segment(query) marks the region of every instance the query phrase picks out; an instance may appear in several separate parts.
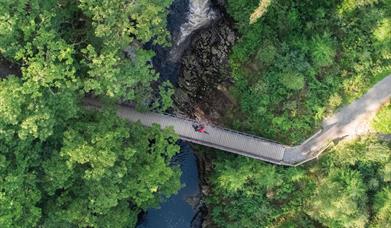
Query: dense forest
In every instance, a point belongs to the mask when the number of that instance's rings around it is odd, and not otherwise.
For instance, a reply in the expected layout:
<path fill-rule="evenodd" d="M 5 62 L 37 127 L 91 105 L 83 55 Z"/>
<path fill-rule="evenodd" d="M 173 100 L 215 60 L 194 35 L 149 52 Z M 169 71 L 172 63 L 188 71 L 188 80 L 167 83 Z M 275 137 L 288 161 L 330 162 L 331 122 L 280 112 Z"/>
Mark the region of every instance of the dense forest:
<path fill-rule="evenodd" d="M 0 78 L 0 227 L 135 227 L 140 213 L 159 204 L 181 188 L 179 167 L 170 161 L 179 152 L 178 135 L 170 128 L 161 130 L 158 124 L 148 128 L 138 123 L 129 123 L 115 116 L 115 105 L 119 103 L 132 104 L 140 110 L 167 111 L 173 104 L 174 87 L 168 82 L 161 82 L 152 62 L 155 52 L 145 47 L 149 45 L 169 46 L 172 40 L 167 29 L 168 9 L 173 0 L 1 0 L 0 5 L 0 63 L 12 66 L 13 74 Z M 391 72 L 391 0 L 225 0 L 226 12 L 238 36 L 237 40 L 230 53 L 229 62 L 233 83 L 228 92 L 235 101 L 235 107 L 225 113 L 221 122 L 234 129 L 259 135 L 287 144 L 297 144 L 316 131 L 323 120 L 337 109 L 362 95 L 375 83 Z M 373 133 L 351 141 L 342 142 L 326 151 L 321 158 L 303 166 L 291 168 L 283 167 L 202 147 L 213 169 L 205 176 L 211 191 L 205 198 L 210 227 L 391 227 L 391 143 L 388 137 L 391 133 L 391 105 L 387 105 L 377 115 L 372 123 Z M 85 108 L 82 100 L 86 97 L 96 97 L 105 106 L 100 112 Z"/>
<path fill-rule="evenodd" d="M 330 1 L 228 0 L 228 11 L 235 21 L 241 37 L 232 50 L 230 62 L 235 82 L 231 92 L 240 103 L 234 112 L 227 115 L 226 123 L 237 129 L 253 132 L 283 142 L 297 144 L 313 133 L 325 117 L 341 106 L 360 96 L 377 81 L 391 72 L 391 1 Z M 207 198 L 212 224 L 218 227 L 391 227 L 391 143 L 380 136 L 390 134 L 391 120 L 390 104 L 380 111 L 372 124 L 377 133 L 342 143 L 328 150 L 319 160 L 298 168 L 284 168 L 249 159 L 211 151 L 214 167 L 208 178 L 212 193 Z"/>
<path fill-rule="evenodd" d="M 8 0 L 0 2 L 0 48 L 1 60 L 9 62 L 20 69 L 20 73 L 0 80 L 0 227 L 135 227 L 139 211 L 159 204 L 161 199 L 174 193 L 180 188 L 179 169 L 169 165 L 171 157 L 180 150 L 176 143 L 177 137 L 172 130 L 161 131 L 158 126 L 148 129 L 136 124 L 130 125 L 117 118 L 109 104 L 119 101 L 131 101 L 150 108 L 161 109 L 167 105 L 166 86 L 161 91 L 163 96 L 158 99 L 152 92 L 150 83 L 158 77 L 149 62 L 154 53 L 142 48 L 143 43 L 151 40 L 164 46 L 167 42 L 168 34 L 166 30 L 167 7 L 171 1 L 153 0 L 130 1 L 114 0 L 92 1 L 87 0 L 75 1 Z M 99 97 L 107 102 L 107 109 L 101 113 L 91 112 L 82 108 L 81 99 L 87 95 Z M 122 50 L 131 44 L 131 58 L 127 58 Z"/>
<path fill-rule="evenodd" d="M 349 0 L 311 1 L 296 1 L 262 0 L 259 8 L 265 7 L 262 2 L 269 2 L 263 15 L 255 23 L 250 23 L 250 16 L 260 1 L 256 0 L 228 0 L 228 12 L 234 18 L 241 37 L 232 51 L 230 63 L 235 83 L 232 92 L 240 103 L 235 115 L 227 120 L 235 128 L 255 133 L 287 143 L 294 144 L 301 142 L 314 132 L 324 118 L 342 105 L 350 102 L 360 96 L 377 81 L 391 71 L 391 20 L 391 1 L 371 0 L 353 1 Z"/>

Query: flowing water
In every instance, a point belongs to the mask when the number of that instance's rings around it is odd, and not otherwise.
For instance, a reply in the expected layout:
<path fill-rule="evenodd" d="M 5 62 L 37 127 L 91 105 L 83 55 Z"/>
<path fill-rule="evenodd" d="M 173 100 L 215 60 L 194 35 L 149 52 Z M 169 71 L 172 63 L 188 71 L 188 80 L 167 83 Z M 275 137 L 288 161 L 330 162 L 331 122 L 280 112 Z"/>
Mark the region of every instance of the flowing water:
<path fill-rule="evenodd" d="M 210 24 L 214 19 L 218 18 L 218 13 L 211 6 L 210 0 L 190 0 L 188 3 L 186 19 L 186 22 L 181 24 L 179 31 L 179 33 L 173 34 L 173 46 L 169 53 L 170 53 L 170 60 L 175 63 L 181 56 L 184 50 L 188 45 L 186 42 L 193 33 L 198 30 Z"/>
<path fill-rule="evenodd" d="M 192 36 L 194 32 L 211 24 L 214 20 L 218 19 L 220 15 L 217 10 L 212 7 L 210 0 L 174 0 L 169 10 L 169 14 L 167 19 L 168 29 L 170 31 L 172 39 L 172 48 L 167 48 L 160 46 L 152 46 L 152 42 L 145 47 L 156 51 L 156 56 L 152 59 L 154 67 L 159 73 L 162 81 L 167 80 L 171 81 L 172 84 L 177 85 L 180 65 L 179 61 L 181 58 L 183 53 L 189 45 Z"/>
<path fill-rule="evenodd" d="M 189 12 L 187 18 L 187 22 L 183 24 L 180 28 L 180 34 L 177 41 L 176 41 L 178 46 L 179 45 L 190 35 L 195 31 L 200 28 L 208 24 L 214 19 L 215 19 L 217 15 L 215 11 L 211 8 L 209 0 L 191 0 L 189 6 Z"/>
<path fill-rule="evenodd" d="M 183 53 L 189 45 L 192 35 L 195 31 L 207 26 L 219 17 L 218 11 L 212 8 L 210 0 L 174 0 L 169 10 L 169 14 L 167 19 L 168 29 L 170 31 L 172 39 L 172 48 L 167 48 L 159 46 L 155 46 L 147 45 L 147 48 L 153 49 L 157 54 L 155 58 L 153 58 L 153 64 L 155 68 L 160 74 L 160 80 L 169 80 L 172 84 L 177 85 L 179 70 L 180 66 L 179 61 Z"/>
<path fill-rule="evenodd" d="M 181 180 L 183 186 L 177 194 L 164 201 L 159 208 L 151 208 L 141 218 L 137 227 L 140 228 L 176 228 L 201 227 L 202 217 L 201 206 L 199 202 L 201 194 L 200 189 L 200 182 L 198 174 L 198 168 L 197 159 L 189 145 L 181 141 L 181 152 L 173 158 L 173 164 L 179 165 L 182 171 Z M 153 61 L 154 68 L 160 73 L 160 80 L 170 80 L 175 86 L 177 83 L 180 66 L 179 60 L 183 52 L 188 46 L 190 37 L 195 31 L 208 25 L 219 15 L 211 7 L 210 0 L 174 0 L 169 10 L 168 23 L 168 29 L 173 37 L 172 41 L 173 45 L 170 49 L 159 46 L 148 46 L 157 53 Z"/>

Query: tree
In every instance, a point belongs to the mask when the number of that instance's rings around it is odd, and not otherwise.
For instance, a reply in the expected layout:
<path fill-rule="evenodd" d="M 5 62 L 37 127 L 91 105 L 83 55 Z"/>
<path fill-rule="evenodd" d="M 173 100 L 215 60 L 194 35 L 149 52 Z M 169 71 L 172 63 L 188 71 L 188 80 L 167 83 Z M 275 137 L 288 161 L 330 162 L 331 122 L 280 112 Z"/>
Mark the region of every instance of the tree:
<path fill-rule="evenodd" d="M 39 180 L 36 172 L 31 170 L 31 166 L 35 165 L 36 156 L 29 156 L 29 153 L 37 153 L 37 145 L 30 146 L 31 142 L 21 142 L 10 144 L 5 144 L 0 138 L 0 211 L 0 227 L 32 227 L 37 226 L 41 217 L 42 209 L 38 206 L 41 199 L 41 193 L 38 186 Z"/>
<path fill-rule="evenodd" d="M 142 45 L 150 40 L 165 45 L 168 33 L 165 29 L 167 12 L 166 8 L 172 1 L 145 0 L 136 2 L 112 1 L 15 1 L 8 0 L 0 2 L 0 55 L 21 68 L 21 75 L 0 79 L 0 227 L 64 227 L 77 226 L 100 227 L 125 227 L 134 226 L 140 211 L 158 204 L 160 200 L 176 192 L 180 186 L 178 168 L 170 165 L 169 161 L 179 148 L 176 144 L 177 137 L 172 130 L 162 130 L 157 126 L 146 128 L 136 124 L 128 124 L 117 118 L 113 112 L 93 113 L 85 111 L 81 105 L 81 100 L 88 94 L 102 97 L 110 101 L 126 100 L 130 101 L 151 99 L 150 82 L 158 77 L 149 64 L 154 52 L 143 49 Z M 136 48 L 136 59 L 126 59 L 123 49 L 136 41 L 141 43 Z M 167 98 L 171 91 L 167 87 L 163 104 L 165 109 L 170 103 Z"/>
<path fill-rule="evenodd" d="M 73 90 L 83 89 L 85 93 L 92 93 L 108 96 L 114 99 L 135 100 L 139 91 L 150 91 L 150 82 L 157 79 L 157 75 L 152 68 L 150 60 L 154 56 L 154 52 L 143 49 L 141 44 L 136 49 L 136 57 L 131 61 L 126 58 L 123 50 L 133 42 L 139 41 L 145 43 L 151 40 L 158 44 L 167 45 L 166 17 L 167 13 L 166 8 L 170 5 L 171 0 L 160 1 L 152 0 L 146 0 L 134 2 L 117 1 L 81 1 L 77 4 L 70 4 L 66 2 L 48 1 L 32 1 L 31 3 L 7 1 L 1 3 L 1 15 L 6 15 L 0 18 L 0 27 L 4 28 L 0 41 L 0 50 L 2 55 L 13 61 L 17 62 L 25 67 L 24 77 L 31 91 L 36 91 L 39 86 L 52 87 L 50 88 L 66 87 Z M 152 95 L 149 93 L 144 93 L 142 99 Z M 66 31 L 75 30 L 74 34 Z"/>
<path fill-rule="evenodd" d="M 373 121 L 372 125 L 375 129 L 377 131 L 380 133 L 387 134 L 391 134 L 391 105 L 389 104 L 381 109 L 377 114 L 374 120 Z"/>
<path fill-rule="evenodd" d="M 291 218 L 298 218 L 298 223 L 304 223 L 311 227 L 311 221 L 304 222 L 302 207 L 305 200 L 311 192 L 312 181 L 304 175 L 304 171 L 300 169 L 284 169 L 268 164 L 263 163 L 255 160 L 221 155 L 215 162 L 216 166 L 211 177 L 211 186 L 213 190 L 207 199 L 207 203 L 211 206 L 211 215 L 214 222 L 218 227 L 252 227 L 256 226 L 269 227 L 277 226 L 284 221 L 292 220 Z"/>
<path fill-rule="evenodd" d="M 329 34 L 326 33 L 321 36 L 317 35 L 312 39 L 311 50 L 312 60 L 314 65 L 319 67 L 323 67 L 331 65 L 334 61 L 335 55 L 336 55 L 336 51 L 332 40 L 331 39 Z"/>
<path fill-rule="evenodd" d="M 146 0 L 134 2 L 125 2 L 120 0 L 110 1 L 80 1 L 80 7 L 85 14 L 91 18 L 95 38 L 91 38 L 90 43 L 81 51 L 87 58 L 81 62 L 88 69 L 86 77 L 83 85 L 85 92 L 93 92 L 99 95 L 103 95 L 120 98 L 124 100 L 136 100 L 136 88 L 142 86 L 143 89 L 148 90 L 150 82 L 157 79 L 157 75 L 149 62 L 155 53 L 145 50 L 140 47 L 136 47 L 136 57 L 131 61 L 125 58 L 124 49 L 137 39 L 145 43 L 152 39 L 158 44 L 167 44 L 167 39 L 168 33 L 165 29 L 166 21 L 162 19 L 168 14 L 165 10 L 171 2 L 171 0 L 160 1 L 152 0 Z"/>
<path fill-rule="evenodd" d="M 376 4 L 379 1 L 377 0 L 343 0 L 340 6 L 339 7 L 339 13 L 341 13 L 342 14 L 351 12 L 356 9 L 359 8 L 367 6 Z"/>
<path fill-rule="evenodd" d="M 235 82 L 230 90 L 238 102 L 234 112 L 226 114 L 225 123 L 230 123 L 230 127 L 286 143 L 297 145 L 313 134 L 326 116 L 365 93 L 374 83 L 390 73 L 390 56 L 389 21 L 391 10 L 390 1 L 359 0 L 327 1 L 296 0 L 292 1 L 273 0 L 266 12 L 265 1 L 247 0 L 227 0 L 227 11 L 233 18 L 240 37 L 236 42 L 230 54 L 230 65 Z M 325 152 L 321 158 L 297 170 L 284 167 L 263 168 L 268 164 L 257 163 L 253 165 L 246 159 L 240 159 L 235 156 L 215 155 L 213 162 L 214 169 L 209 177 L 212 189 L 207 201 L 211 209 L 211 217 L 215 227 L 387 227 L 387 200 L 379 200 L 378 206 L 374 207 L 374 196 L 388 187 L 391 178 L 390 143 L 380 141 L 376 137 L 367 137 L 345 144 L 339 142 L 338 146 Z M 386 131 L 388 112 L 383 111 L 374 125 L 378 130 Z M 258 7 L 261 18 L 255 23 L 249 24 L 249 18 Z M 377 222 L 375 212 L 381 217 Z"/>
<path fill-rule="evenodd" d="M 173 94 L 174 96 L 175 90 L 173 86 L 169 81 L 164 81 L 159 87 L 159 98 L 161 99 L 157 99 L 153 106 L 159 111 L 163 112 L 173 106 L 173 102 L 172 98 Z"/>
<path fill-rule="evenodd" d="M 301 90 L 304 86 L 305 85 L 304 76 L 299 73 L 297 73 L 289 71 L 290 72 L 286 72 L 281 75 L 280 81 L 286 88 L 294 90 Z"/>
<path fill-rule="evenodd" d="M 140 209 L 145 209 L 151 206 L 156 206 L 162 197 L 166 197 L 176 192 L 180 188 L 179 175 L 179 170 L 170 168 L 169 163 L 173 155 L 178 152 L 179 147 L 171 143 L 176 142 L 176 137 L 172 130 L 160 131 L 158 126 L 148 129 L 136 124 L 128 127 L 126 123 L 113 116 L 113 113 L 107 112 L 96 115 L 86 114 L 87 121 L 77 122 L 64 133 L 64 145 L 44 161 L 45 179 L 44 189 L 48 192 L 48 199 L 45 203 L 44 220 L 47 226 L 62 224 L 89 226 L 99 227 L 107 223 L 112 225 L 117 222 L 120 227 L 134 226 Z M 117 217 L 116 213 L 122 210 L 121 214 L 126 217 L 118 221 L 105 221 L 105 219 Z"/>
<path fill-rule="evenodd" d="M 385 188 L 381 190 L 383 191 L 378 192 L 375 196 L 374 204 L 375 216 L 374 223 L 371 227 L 387 227 L 391 225 L 391 189 L 389 188 Z"/>
<path fill-rule="evenodd" d="M 368 220 L 368 213 L 365 208 L 366 200 L 366 188 L 359 173 L 357 172 L 348 170 L 332 169 L 326 178 L 324 178 L 321 182 L 312 198 L 308 202 L 308 213 L 311 217 L 316 219 L 323 224 L 330 227 L 364 227 Z"/>

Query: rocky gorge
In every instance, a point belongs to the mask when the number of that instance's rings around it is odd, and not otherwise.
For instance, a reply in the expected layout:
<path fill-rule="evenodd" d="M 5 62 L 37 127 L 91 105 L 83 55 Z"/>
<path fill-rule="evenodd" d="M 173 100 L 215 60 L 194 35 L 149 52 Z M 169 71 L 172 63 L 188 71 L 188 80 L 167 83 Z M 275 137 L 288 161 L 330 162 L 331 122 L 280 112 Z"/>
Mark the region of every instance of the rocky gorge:
<path fill-rule="evenodd" d="M 228 108 L 232 106 L 234 102 L 227 92 L 228 87 L 232 84 L 232 79 L 230 73 L 228 59 L 230 50 L 236 40 L 236 36 L 235 32 L 232 28 L 231 23 L 227 18 L 223 17 L 208 27 L 200 30 L 195 33 L 191 39 L 189 47 L 184 53 L 180 61 L 181 66 L 178 81 L 178 87 L 174 95 L 175 107 L 175 112 L 182 114 L 194 119 L 205 122 L 212 122 L 216 123 Z"/>

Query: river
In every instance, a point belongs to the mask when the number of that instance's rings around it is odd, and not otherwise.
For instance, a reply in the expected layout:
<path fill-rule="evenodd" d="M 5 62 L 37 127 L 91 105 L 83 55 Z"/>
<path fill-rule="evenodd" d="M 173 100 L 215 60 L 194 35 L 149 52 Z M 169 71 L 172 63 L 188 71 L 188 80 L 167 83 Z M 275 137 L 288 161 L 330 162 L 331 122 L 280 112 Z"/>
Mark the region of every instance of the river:
<path fill-rule="evenodd" d="M 160 204 L 160 208 L 152 208 L 147 210 L 141 217 L 137 226 L 139 228 L 176 228 L 201 227 L 202 220 L 202 216 L 200 200 L 201 195 L 199 174 L 197 160 L 189 144 L 180 141 L 181 152 L 174 157 L 172 161 L 172 165 L 179 165 L 182 171 L 181 182 L 183 186 L 177 194 L 172 196 Z M 153 61 L 154 68 L 160 73 L 160 80 L 168 80 L 177 85 L 180 66 L 179 59 L 188 46 L 191 36 L 195 31 L 208 25 L 215 18 L 217 14 L 210 6 L 210 0 L 174 0 L 169 10 L 168 21 L 167 25 L 172 37 L 172 48 L 167 48 L 156 46 L 148 46 L 153 49 L 157 54 Z"/>
<path fill-rule="evenodd" d="M 141 222 L 138 226 L 138 228 L 176 228 L 199 227 L 200 219 L 197 215 L 199 210 L 199 206 L 200 191 L 198 169 L 197 160 L 191 148 L 188 144 L 181 142 L 181 152 L 173 158 L 173 164 L 179 164 L 182 172 L 181 178 L 181 182 L 183 186 L 177 194 L 172 196 L 160 205 L 160 208 L 148 210 L 141 220 Z"/>

